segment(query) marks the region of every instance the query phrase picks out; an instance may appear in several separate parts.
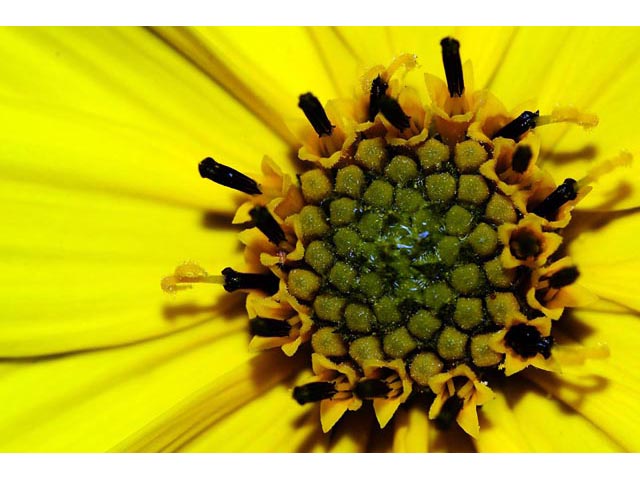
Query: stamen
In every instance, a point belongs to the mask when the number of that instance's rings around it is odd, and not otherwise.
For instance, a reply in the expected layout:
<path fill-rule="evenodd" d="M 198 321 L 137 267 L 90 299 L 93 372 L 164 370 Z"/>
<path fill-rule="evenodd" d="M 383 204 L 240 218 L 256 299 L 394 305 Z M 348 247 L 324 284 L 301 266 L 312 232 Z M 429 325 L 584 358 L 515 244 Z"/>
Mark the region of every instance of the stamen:
<path fill-rule="evenodd" d="M 540 253 L 541 247 L 538 239 L 534 232 L 526 229 L 513 232 L 509 245 L 510 249 L 515 258 L 520 260 L 524 260 L 530 257 L 535 257 Z"/>
<path fill-rule="evenodd" d="M 300 405 L 332 398 L 337 392 L 334 384 L 330 382 L 313 382 L 305 385 L 295 387 L 293 391 L 293 397 Z"/>
<path fill-rule="evenodd" d="M 534 112 L 526 111 L 515 119 L 500 129 L 493 137 L 499 137 L 508 138 L 516 141 L 525 133 L 536 126 L 536 122 L 539 115 L 539 111 Z"/>
<path fill-rule="evenodd" d="M 512 169 L 516 172 L 522 174 L 528 169 L 529 165 L 531 159 L 533 154 L 531 148 L 527 145 L 519 145 L 516 149 L 512 157 Z"/>
<path fill-rule="evenodd" d="M 249 213 L 256 226 L 269 240 L 269 241 L 277 246 L 282 242 L 286 240 L 285 234 L 280 226 L 269 212 L 267 208 L 259 206 L 252 209 Z"/>
<path fill-rule="evenodd" d="M 556 123 L 574 123 L 586 129 L 592 128 L 598 125 L 599 121 L 598 116 L 590 113 L 580 111 L 579 109 L 569 106 L 555 108 L 550 115 L 540 116 L 535 124 L 538 126 L 546 125 Z"/>
<path fill-rule="evenodd" d="M 410 127 L 410 117 L 406 115 L 396 99 L 388 96 L 385 96 L 380 99 L 378 104 L 381 112 L 390 123 L 396 128 L 401 131 L 402 131 Z"/>
<path fill-rule="evenodd" d="M 578 182 L 570 178 L 568 178 L 541 202 L 533 211 L 533 213 L 548 220 L 552 219 L 559 208 L 568 201 L 576 199 L 578 191 Z"/>
<path fill-rule="evenodd" d="M 391 390 L 387 383 L 379 379 L 365 379 L 357 384 L 355 389 L 355 393 L 358 397 L 362 399 L 379 398 L 384 398 L 388 395 Z"/>
<path fill-rule="evenodd" d="M 575 282 L 579 275 L 579 270 L 575 267 L 569 267 L 558 271 L 549 278 L 549 286 L 555 289 L 559 289 L 569 285 Z"/>
<path fill-rule="evenodd" d="M 447 399 L 442 406 L 440 412 L 435 420 L 437 426 L 441 429 L 448 429 L 454 422 L 463 405 L 463 399 L 455 395 L 453 395 Z"/>
<path fill-rule="evenodd" d="M 310 92 L 300 96 L 298 105 L 303 111 L 306 117 L 314 129 L 320 137 L 325 136 L 330 136 L 334 127 L 329 120 L 325 111 L 317 97 L 316 97 Z"/>
<path fill-rule="evenodd" d="M 244 273 L 238 272 L 227 266 L 222 272 L 224 279 L 224 289 L 229 292 L 233 292 L 237 290 L 261 290 L 270 295 L 275 294 L 279 288 L 279 278 L 270 272 L 261 274 L 257 273 Z"/>
<path fill-rule="evenodd" d="M 261 194 L 261 190 L 259 189 L 258 185 L 254 180 L 232 168 L 216 162 L 213 158 L 208 157 L 201 161 L 198 167 L 201 178 L 206 178 L 224 186 L 252 195 L 256 195 Z"/>
<path fill-rule="evenodd" d="M 460 44 L 455 38 L 448 37 L 441 40 L 442 56 L 446 77 L 449 92 L 451 97 L 461 97 L 464 91 L 464 82 L 461 59 L 460 57 L 459 50 Z"/>
<path fill-rule="evenodd" d="M 161 289 L 168 293 L 175 293 L 180 290 L 191 289 L 193 283 L 223 284 L 224 277 L 217 275 L 210 275 L 200 266 L 192 262 L 188 262 L 175 268 L 174 275 L 163 278 L 161 282 Z"/>
<path fill-rule="evenodd" d="M 553 336 L 542 337 L 540 333 L 535 327 L 522 323 L 512 326 L 505 336 L 505 341 L 506 345 L 513 349 L 516 353 L 524 358 L 529 358 L 541 353 L 546 360 L 551 356 L 551 348 L 553 344 Z"/>
<path fill-rule="evenodd" d="M 288 337 L 291 330 L 291 325 L 287 322 L 283 320 L 279 320 L 260 317 L 256 317 L 250 320 L 250 333 L 253 335 L 263 337 Z"/>
<path fill-rule="evenodd" d="M 373 81 L 371 87 L 370 94 L 369 113 L 368 117 L 369 121 L 373 121 L 375 117 L 380 110 L 380 102 L 384 97 L 388 88 L 388 84 L 378 75 Z"/>

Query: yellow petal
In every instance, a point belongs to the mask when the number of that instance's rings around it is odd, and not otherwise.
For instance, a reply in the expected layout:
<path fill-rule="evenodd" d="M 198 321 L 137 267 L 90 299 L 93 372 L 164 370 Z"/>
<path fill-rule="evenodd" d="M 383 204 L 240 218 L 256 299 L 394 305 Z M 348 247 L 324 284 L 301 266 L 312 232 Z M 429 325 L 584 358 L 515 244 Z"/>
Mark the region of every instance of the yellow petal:
<path fill-rule="evenodd" d="M 0 120 L 0 149 L 3 158 L 2 177 L 77 188 L 105 189 L 158 199 L 162 201 L 203 207 L 212 206 L 216 187 L 198 177 L 197 163 L 209 154 L 222 162 L 247 171 L 258 171 L 263 153 L 271 153 L 285 159 L 289 147 L 237 101 L 148 31 L 128 28 L 38 28 L 10 29 L 0 31 L 0 53 L 4 59 L 0 90 L 3 114 Z M 246 141 L 247 132 L 251 132 L 251 141 Z"/>
<path fill-rule="evenodd" d="M 522 429 L 512 411 L 512 405 L 510 405 L 501 390 L 496 389 L 496 394 L 494 399 L 484 405 L 480 411 L 480 426 L 479 433 L 474 442 L 479 452 L 487 453 L 490 452 L 529 452 L 531 449 L 522 434 Z M 510 377 L 508 385 L 505 385 L 505 390 L 508 390 L 515 381 Z"/>
<path fill-rule="evenodd" d="M 640 266 L 640 256 L 635 247 L 640 229 L 640 213 L 630 210 L 625 212 L 594 215 L 581 215 L 577 218 L 581 223 L 577 231 L 583 231 L 569 245 L 570 252 L 580 272 L 579 283 L 598 296 L 640 311 L 640 287 L 635 273 Z"/>
<path fill-rule="evenodd" d="M 273 357 L 260 357 L 261 362 L 249 363 L 252 356 L 246 352 L 245 319 L 241 318 L 234 321 L 214 321 L 159 339 L 118 348 L 48 358 L 37 361 L 5 361 L 0 367 L 0 400 L 3 406 L 3 414 L 0 420 L 0 451 L 93 451 L 137 449 L 162 449 L 169 445 L 195 421 L 202 425 L 202 409 L 192 409 L 194 394 L 209 417 L 220 409 L 222 415 L 249 400 L 263 389 L 280 380 L 277 363 L 272 363 Z M 257 383 L 251 375 L 264 369 L 272 373 L 255 377 L 263 380 Z"/>
<path fill-rule="evenodd" d="M 352 453 L 365 452 L 370 439 L 370 435 L 373 425 L 371 415 L 366 411 L 362 410 L 357 412 L 349 412 L 337 426 L 335 431 L 332 435 L 329 447 L 329 452 L 334 453 Z"/>
<path fill-rule="evenodd" d="M 568 409 L 558 401 L 549 397 L 543 392 L 523 381 L 516 381 L 504 387 L 510 410 L 510 415 L 518 428 L 518 440 L 527 446 L 527 451 L 544 452 L 613 452 L 620 451 L 620 447 L 600 429 L 581 415 Z"/>
<path fill-rule="evenodd" d="M 2 267 L 0 289 L 3 305 L 3 320 L 0 324 L 0 357 L 41 355 L 123 344 L 169 333 L 218 316 L 225 310 L 239 306 L 240 296 L 230 296 L 218 285 L 202 285 L 173 298 L 160 290 L 160 279 L 186 260 L 196 260 L 216 275 L 236 256 L 241 263 L 234 232 L 202 228 L 210 217 L 191 209 L 166 205 L 153 201 L 123 197 L 96 192 L 49 187 L 35 184 L 1 180 L 0 185 L 0 202 L 11 205 L 5 212 L 3 234 L 0 238 L 0 255 Z"/>
<path fill-rule="evenodd" d="M 211 423 L 197 435 L 179 449 L 183 452 L 258 452 L 273 453 L 297 451 L 314 431 L 319 429 L 316 418 L 310 411 L 314 406 L 299 407 L 294 403 L 289 386 L 281 383 L 248 402 L 243 406 L 225 415 L 217 415 L 218 421 Z"/>
<path fill-rule="evenodd" d="M 428 452 L 428 446 L 429 430 L 434 427 L 429 421 L 426 406 L 418 404 L 415 404 L 407 409 L 401 409 L 395 414 L 394 424 L 393 451 L 396 453 L 424 453 Z"/>
<path fill-rule="evenodd" d="M 610 358 L 602 360 L 591 360 L 581 367 L 563 367 L 563 375 L 557 376 L 527 370 L 526 375 L 548 392 L 578 412 L 603 431 L 617 443 L 630 451 L 637 451 L 640 447 L 640 418 L 638 411 L 637 399 L 640 392 L 640 361 L 637 354 L 637 347 L 640 335 L 637 315 L 589 311 L 577 311 L 575 320 L 563 320 L 562 330 L 589 346 L 606 342 L 611 352 Z"/>

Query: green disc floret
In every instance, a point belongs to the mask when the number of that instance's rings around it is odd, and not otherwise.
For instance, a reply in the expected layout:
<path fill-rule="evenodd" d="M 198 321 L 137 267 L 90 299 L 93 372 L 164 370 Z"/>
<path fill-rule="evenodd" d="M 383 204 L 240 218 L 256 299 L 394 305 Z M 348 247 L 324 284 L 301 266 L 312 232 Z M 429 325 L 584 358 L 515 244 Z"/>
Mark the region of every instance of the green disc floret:
<path fill-rule="evenodd" d="M 343 356 L 347 354 L 347 348 L 341 336 L 337 333 L 335 331 L 333 327 L 325 327 L 317 330 L 313 335 L 311 341 L 312 347 L 315 352 L 328 357 L 337 356 Z"/>
<path fill-rule="evenodd" d="M 332 191 L 332 183 L 322 169 L 316 169 L 305 172 L 300 176 L 300 180 L 302 192 L 305 199 L 308 203 L 316 204 L 328 197 Z"/>
<path fill-rule="evenodd" d="M 455 295 L 451 288 L 447 284 L 446 282 L 435 282 L 424 289 L 424 305 L 436 312 L 445 305 L 453 301 Z"/>
<path fill-rule="evenodd" d="M 363 333 L 367 333 L 371 331 L 375 322 L 375 317 L 370 308 L 364 305 L 356 303 L 351 303 L 346 307 L 344 315 L 346 322 L 347 328 L 353 332 Z"/>
<path fill-rule="evenodd" d="M 416 190 L 412 188 L 404 188 L 398 187 L 395 191 L 395 206 L 398 210 L 409 213 L 415 212 L 425 206 L 425 201 L 422 195 Z"/>
<path fill-rule="evenodd" d="M 455 197 L 456 191 L 456 180 L 450 173 L 442 173 L 430 175 L 425 179 L 425 185 L 427 194 L 430 200 L 437 202 L 446 202 L 451 200 Z"/>
<path fill-rule="evenodd" d="M 423 146 L 421 146 L 416 150 L 422 169 L 427 173 L 441 170 L 443 166 L 449 159 L 450 154 L 448 146 L 431 137 Z"/>
<path fill-rule="evenodd" d="M 378 337 L 370 336 L 358 338 L 351 343 L 349 349 L 349 355 L 361 366 L 366 360 L 380 360 L 384 359 L 384 354 L 382 350 L 380 339 Z"/>
<path fill-rule="evenodd" d="M 461 173 L 473 173 L 487 160 L 488 155 L 485 149 L 477 142 L 473 140 L 468 140 L 457 144 L 455 147 L 454 161 L 458 169 Z"/>
<path fill-rule="evenodd" d="M 330 232 L 330 227 L 326 220 L 326 216 L 324 212 L 320 207 L 306 205 L 300 212 L 300 221 L 302 233 L 304 240 L 307 241 L 323 237 L 325 235 Z"/>
<path fill-rule="evenodd" d="M 365 192 L 363 198 L 368 205 L 382 209 L 390 207 L 393 202 L 393 196 L 394 190 L 390 183 L 384 180 L 374 180 Z"/>
<path fill-rule="evenodd" d="M 495 365 L 501 362 L 503 355 L 491 349 L 490 344 L 493 334 L 491 333 L 474 336 L 471 340 L 470 349 L 472 361 L 477 367 L 487 367 Z"/>
<path fill-rule="evenodd" d="M 347 293 L 356 287 L 357 281 L 357 273 L 354 267 L 342 261 L 338 261 L 331 269 L 329 275 L 329 280 L 337 289 L 343 293 Z"/>
<path fill-rule="evenodd" d="M 457 300 L 456 307 L 454 313 L 454 320 L 459 327 L 464 330 L 469 330 L 481 324 L 483 320 L 483 311 L 482 300 L 479 298 L 469 298 L 459 297 Z"/>
<path fill-rule="evenodd" d="M 410 158 L 402 155 L 394 156 L 385 169 L 385 176 L 394 183 L 400 185 L 404 185 L 413 180 L 418 176 L 418 169 L 416 163 Z"/>
<path fill-rule="evenodd" d="M 304 261 L 309 265 L 317 272 L 321 274 L 326 274 L 334 263 L 334 255 L 328 244 L 322 241 L 316 240 L 308 245 L 305 251 Z"/>
<path fill-rule="evenodd" d="M 473 263 L 461 265 L 452 270 L 450 281 L 452 286 L 459 292 L 466 295 L 468 294 L 472 294 L 480 290 L 484 283 L 484 276 L 479 266 Z"/>
<path fill-rule="evenodd" d="M 437 350 L 441 358 L 448 360 L 455 360 L 463 358 L 465 355 L 466 346 L 468 341 L 468 336 L 455 328 L 447 325 L 443 330 L 440 335 L 437 342 Z"/>
<path fill-rule="evenodd" d="M 435 375 L 441 372 L 444 366 L 443 363 L 437 355 L 431 352 L 421 352 L 414 357 L 411 363 L 409 373 L 413 380 L 420 386 L 427 386 L 430 379 Z"/>
<path fill-rule="evenodd" d="M 486 206 L 485 213 L 485 217 L 494 224 L 499 225 L 506 223 L 516 223 L 517 219 L 517 215 L 514 207 L 511 201 L 506 197 L 495 192 L 491 197 Z"/>
<path fill-rule="evenodd" d="M 437 250 L 439 258 L 441 262 L 448 266 L 452 266 L 457 260 L 460 252 L 460 246 L 461 242 L 458 238 L 450 236 L 445 236 L 437 243 Z"/>
<path fill-rule="evenodd" d="M 383 214 L 375 212 L 368 212 L 363 215 L 358 224 L 358 228 L 363 239 L 371 241 L 378 239 L 381 234 L 382 229 L 384 225 L 385 217 Z"/>
<path fill-rule="evenodd" d="M 441 320 L 432 313 L 422 309 L 413 314 L 409 320 L 408 324 L 408 328 L 412 335 L 421 340 L 428 340 L 439 330 L 442 324 Z"/>
<path fill-rule="evenodd" d="M 347 227 L 336 229 L 333 239 L 337 255 L 338 255 L 344 258 L 354 258 L 359 254 L 362 241 L 361 240 L 357 232 L 352 229 Z"/>
<path fill-rule="evenodd" d="M 403 358 L 416 348 L 417 344 L 414 338 L 410 334 L 406 327 L 401 327 L 394 330 L 385 336 L 383 340 L 383 349 L 386 354 L 393 358 Z"/>
<path fill-rule="evenodd" d="M 484 270 L 489 283 L 498 288 L 507 288 L 512 285 L 515 277 L 515 271 L 510 269 L 505 269 L 502 264 L 502 263 L 498 257 L 484 263 Z"/>
<path fill-rule="evenodd" d="M 360 198 L 366 185 L 365 175 L 361 168 L 355 165 L 350 165 L 337 171 L 335 183 L 335 190 L 336 192 L 350 197 L 356 199 Z"/>
<path fill-rule="evenodd" d="M 357 220 L 358 206 L 358 202 L 350 198 L 344 197 L 333 201 L 330 205 L 330 221 L 333 226 L 341 226 L 350 224 Z"/>
<path fill-rule="evenodd" d="M 345 298 L 329 294 L 319 294 L 316 298 L 313 304 L 313 308 L 316 316 L 320 319 L 326 321 L 336 323 L 340 322 L 343 318 L 343 314 L 347 301 Z"/>
<path fill-rule="evenodd" d="M 445 226 L 448 233 L 452 235 L 462 236 L 467 234 L 471 229 L 473 225 L 473 216 L 469 211 L 458 205 L 455 205 L 448 210 L 445 216 Z"/>
<path fill-rule="evenodd" d="M 458 192 L 458 201 L 465 202 L 477 205 L 484 203 L 489 196 L 490 192 L 485 180 L 481 175 L 461 175 L 459 179 Z"/>
<path fill-rule="evenodd" d="M 496 231 L 492 227 L 485 223 L 479 223 L 471 234 L 467 237 L 467 241 L 478 255 L 486 257 L 494 253 L 498 245 L 498 236 Z"/>
<path fill-rule="evenodd" d="M 387 161 L 386 143 L 382 137 L 362 140 L 358 145 L 354 161 L 366 169 L 378 173 L 382 172 Z"/>
<path fill-rule="evenodd" d="M 374 304 L 374 312 L 380 324 L 385 325 L 395 323 L 401 320 L 400 312 L 398 310 L 396 302 L 392 297 L 385 296 L 377 300 Z"/>
<path fill-rule="evenodd" d="M 485 301 L 488 313 L 496 324 L 501 326 L 506 324 L 506 323 L 513 315 L 518 313 L 520 309 L 518 302 L 514 294 L 510 292 L 495 292 L 486 296 Z"/>
<path fill-rule="evenodd" d="M 385 284 L 383 280 L 380 275 L 375 272 L 370 272 L 363 274 L 360 278 L 360 282 L 359 284 L 360 290 L 367 298 L 374 299 L 380 297 L 384 293 L 385 289 Z"/>
<path fill-rule="evenodd" d="M 302 269 L 295 269 L 289 272 L 288 283 L 289 292 L 297 298 L 304 301 L 309 301 L 313 300 L 321 285 L 321 280 L 319 276 L 308 270 Z"/>

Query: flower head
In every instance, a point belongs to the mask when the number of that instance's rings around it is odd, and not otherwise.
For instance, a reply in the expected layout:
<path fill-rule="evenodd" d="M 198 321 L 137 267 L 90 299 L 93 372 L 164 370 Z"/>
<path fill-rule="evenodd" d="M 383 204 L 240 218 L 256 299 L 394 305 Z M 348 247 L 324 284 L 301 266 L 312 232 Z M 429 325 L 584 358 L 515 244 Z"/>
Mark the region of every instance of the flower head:
<path fill-rule="evenodd" d="M 538 70 L 508 69 L 527 33 L 481 30 L 482 42 L 439 34 L 441 51 L 428 54 L 410 47 L 415 31 L 399 30 L 396 45 L 415 53 L 364 72 L 361 91 L 350 96 L 344 66 L 361 58 L 371 65 L 387 62 L 398 50 L 379 58 L 368 57 L 358 41 L 349 54 L 343 46 L 367 30 L 310 31 L 320 57 L 331 47 L 331 88 L 300 55 L 296 79 L 274 75 L 284 67 L 256 50 L 247 50 L 233 39 L 241 30 L 159 30 L 155 32 L 71 33 L 74 39 L 56 32 L 10 33 L 18 47 L 33 54 L 15 73 L 36 68 L 53 53 L 91 45 L 86 39 L 108 36 L 110 48 L 134 55 L 137 44 L 154 60 L 144 75 L 127 71 L 147 87 L 149 77 L 182 86 L 181 95 L 163 97 L 167 103 L 145 101 L 151 90 L 139 89 L 142 101 L 127 110 L 114 92 L 86 82 L 77 70 L 54 64 L 55 75 L 89 99 L 89 111 L 102 113 L 112 131 L 78 124 L 56 142 L 38 141 L 66 159 L 50 177 L 32 168 L 33 179 L 62 178 L 76 197 L 63 209 L 83 204 L 80 184 L 126 192 L 130 200 L 119 204 L 93 197 L 83 227 L 100 231 L 105 221 L 95 212 L 115 212 L 109 224 L 123 234 L 155 219 L 132 193 L 148 191 L 177 207 L 158 215 L 146 237 L 132 235 L 117 248 L 96 234 L 82 252 L 99 254 L 90 266 L 65 264 L 57 276 L 75 284 L 76 308 L 97 292 L 117 292 L 136 271 L 112 254 L 107 265 L 94 266 L 108 252 L 132 252 L 147 260 L 120 306 L 142 301 L 141 279 L 157 273 L 168 249 L 149 247 L 159 237 L 181 264 L 162 284 L 169 291 L 181 290 L 173 302 L 201 302 L 167 307 L 160 321 L 134 323 L 135 313 L 106 328 L 70 319 L 52 335 L 44 322 L 6 336 L 5 357 L 39 356 L 35 366 L 12 364 L 12 391 L 54 391 L 9 410 L 7 429 L 24 424 L 27 414 L 49 411 L 79 384 L 100 394 L 80 397 L 79 408 L 54 416 L 60 426 L 67 420 L 88 418 L 93 405 L 108 405 L 129 421 L 110 425 L 116 449 L 238 449 L 224 432 L 261 429 L 258 412 L 271 407 L 288 411 L 270 425 L 268 438 L 307 448 L 325 438 L 342 438 L 355 422 L 371 433 L 356 440 L 382 448 L 377 439 L 393 428 L 395 447 L 413 449 L 414 429 L 421 429 L 420 445 L 458 449 L 472 443 L 478 450 L 546 449 L 523 421 L 535 409 L 575 429 L 575 450 L 634 449 L 634 422 L 609 421 L 618 411 L 597 409 L 610 394 L 623 405 L 634 397 L 620 386 L 630 381 L 616 361 L 583 362 L 607 353 L 600 341 L 611 336 L 612 351 L 632 351 L 616 328 L 633 333 L 634 292 L 629 282 L 629 249 L 607 247 L 605 256 L 591 255 L 602 243 L 598 229 L 568 243 L 587 222 L 576 209 L 596 206 L 602 210 L 635 206 L 635 189 L 619 198 L 610 195 L 629 156 L 616 149 L 634 146 L 620 121 L 610 136 L 597 136 L 600 159 L 586 169 L 584 159 L 568 163 L 560 154 L 585 138 L 565 129 L 567 122 L 593 128 L 594 117 L 572 106 L 557 108 L 542 94 L 536 104 L 511 112 L 481 86 L 489 85 L 510 106 L 528 98 L 503 85 L 564 83 L 577 78 Z M 216 211 L 206 217 L 215 234 L 188 227 L 187 205 L 206 204 L 213 190 L 193 181 L 184 162 L 169 175 L 170 157 L 203 158 L 199 174 L 240 192 L 219 193 L 216 208 L 225 213 L 243 198 L 233 220 L 248 227 L 239 235 L 245 258 L 234 255 L 235 233 L 224 231 Z M 81 133 L 89 146 L 110 143 L 109 163 L 94 161 L 83 178 L 77 152 L 87 152 L 65 135 Z M 218 295 L 245 290 L 248 321 L 228 312 L 241 293 L 231 293 L 213 308 L 202 301 L 210 286 L 182 287 L 204 283 L 222 284 Z M 626 211 L 604 233 L 618 245 L 628 245 L 635 215 Z M 606 133 L 615 103 L 615 89 L 602 99 L 578 102 L 599 113 Z M 118 164 L 120 151 L 130 160 L 138 152 L 159 154 L 152 167 L 126 170 Z M 147 142 L 143 148 L 116 135 L 121 117 L 137 125 Z M 564 310 L 594 300 L 586 289 L 621 305 L 599 302 L 590 313 L 571 319 Z M 15 146 L 25 120 L 37 118 L 34 111 L 16 103 L 17 126 L 4 129 Z M 302 142 L 297 179 L 285 158 L 298 133 Z M 292 30 L 274 30 L 262 47 L 282 35 L 298 49 L 309 43 Z M 568 416 L 535 389 L 548 391 L 586 417 Z M 42 388 L 76 366 L 86 373 L 53 388 Z M 79 280 L 98 270 L 102 288 L 81 291 Z M 42 434 L 42 428 L 30 428 L 13 438 L 13 449 Z M 152 415 L 131 407 L 131 398 L 154 399 Z M 563 366 L 561 374 L 534 371 L 548 360 Z M 217 117 L 207 128 L 189 119 L 196 112 Z M 277 161 L 264 160 L 262 176 L 254 173 L 262 150 Z M 274 353 L 245 354 L 249 329 L 251 350 L 280 349 Z M 595 374 L 611 383 L 603 387 L 584 383 Z M 445 63 L 445 80 L 439 80 L 433 58 Z M 249 57 L 256 61 L 255 75 L 245 78 Z M 295 117 L 309 121 L 305 127 L 285 127 Z M 201 71 L 234 94 L 227 98 Z M 89 442 L 70 449 L 101 449 L 103 444 Z M 476 82 L 462 58 L 474 59 Z M 248 449 L 280 450 L 268 442 Z M 53 435 L 49 449 L 64 449 Z M 534 31 L 538 49 L 545 31 Z M 633 38 L 621 30 L 621 45 Z M 382 430 L 368 423 L 373 413 Z M 42 357 L 54 353 L 70 353 L 62 358 Z M 105 282 L 111 269 L 118 282 Z M 202 100 L 216 90 L 216 101 Z M 42 89 L 57 92 L 53 81 Z M 583 321 L 596 331 L 588 336 Z M 319 425 L 334 435 L 323 437 Z M 616 326 L 603 320 L 615 316 Z"/>

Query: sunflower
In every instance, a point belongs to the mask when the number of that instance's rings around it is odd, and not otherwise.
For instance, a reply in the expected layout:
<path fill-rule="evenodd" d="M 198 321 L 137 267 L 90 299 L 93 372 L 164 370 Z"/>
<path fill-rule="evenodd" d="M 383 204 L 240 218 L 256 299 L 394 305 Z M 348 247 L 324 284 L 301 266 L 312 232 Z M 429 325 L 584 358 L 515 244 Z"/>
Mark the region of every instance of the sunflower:
<path fill-rule="evenodd" d="M 2 194 L 6 211 L 2 237 L 3 307 L 0 340 L 1 451 L 637 451 L 640 429 L 637 345 L 639 339 L 636 235 L 640 228 L 637 164 L 608 171 L 614 162 L 639 148 L 635 124 L 640 42 L 637 29 L 575 28 L 376 28 L 14 29 L 0 29 L 2 56 Z M 477 433 L 466 422 L 438 429 L 424 404 L 407 400 L 410 382 L 403 362 L 368 361 L 362 370 L 370 381 L 364 384 L 356 370 L 315 354 L 312 364 L 304 315 L 294 318 L 263 300 L 246 300 L 248 313 L 277 312 L 300 341 L 289 352 L 277 342 L 251 349 L 244 295 L 201 284 L 169 299 L 157 286 L 172 265 L 182 265 L 172 280 L 203 279 L 211 273 L 244 266 L 233 216 L 247 196 L 198 179 L 197 162 L 208 157 L 237 180 L 258 178 L 263 154 L 275 160 L 262 170 L 278 186 L 309 169 L 295 158 L 301 143 L 291 126 L 304 117 L 297 103 L 351 97 L 361 78 L 388 80 L 393 59 L 405 58 L 401 68 L 414 70 L 414 53 L 421 71 L 443 77 L 440 40 L 459 40 L 462 56 L 473 61 L 473 75 L 464 67 L 467 92 L 489 90 L 510 109 L 477 125 L 480 137 L 495 120 L 503 127 L 524 110 L 559 122 L 539 128 L 538 163 L 549 174 L 547 186 L 587 177 L 594 188 L 574 208 L 570 225 L 554 225 L 569 256 L 554 258 L 559 240 L 528 216 L 496 233 L 526 251 L 536 237 L 541 251 L 505 259 L 532 271 L 530 305 L 538 301 L 545 320 L 509 317 L 506 330 L 490 336 L 478 351 L 499 355 L 508 376 L 495 375 L 490 401 L 483 382 L 465 365 L 426 379 L 439 411 L 453 399 L 480 405 Z M 571 301 L 548 298 L 549 282 L 578 268 L 577 285 L 592 293 L 594 302 L 562 312 Z M 307 387 L 315 382 L 345 407 L 328 433 L 323 432 L 317 404 L 303 400 L 319 390 Z M 396 99 L 391 81 L 378 98 L 388 103 L 377 117 L 386 128 L 403 131 L 405 119 L 392 109 L 412 104 Z M 551 324 L 555 340 L 566 345 L 561 373 L 539 370 L 548 355 Z M 497 163 L 485 175 L 508 188 L 528 175 L 523 167 L 506 174 Z M 330 144 L 317 135 L 304 144 L 310 160 L 330 162 Z M 275 224 L 288 247 L 274 255 L 296 256 L 296 225 Z M 537 334 L 534 354 L 517 356 L 515 334 Z M 408 336 L 405 328 L 384 346 L 402 358 Z M 367 397 L 387 408 L 397 399 L 381 430 Z M 244 210 L 259 225 L 274 219 L 253 203 Z M 594 124 L 580 112 L 597 112 L 599 127 L 586 131 L 561 120 Z M 479 118 L 488 102 L 468 95 L 466 108 Z M 297 299 L 304 299 L 313 280 L 301 274 Z M 417 109 L 409 114 L 417 135 L 426 122 Z M 352 314 L 354 328 L 366 328 L 366 309 Z M 411 158 L 397 169 L 397 184 L 411 167 Z M 444 108 L 439 121 L 451 124 L 455 113 Z M 275 326 L 251 324 L 253 334 Z M 325 332 L 326 344 L 335 349 L 332 332 Z M 325 129 L 343 128 L 333 117 Z M 385 403 L 374 393 L 386 387 Z M 473 313 L 474 301 L 460 306 Z M 426 314 L 414 322 L 430 324 Z M 447 75 L 450 97 L 456 91 Z M 483 192 L 472 188 L 470 200 Z M 456 333 L 448 344 L 456 348 Z"/>

